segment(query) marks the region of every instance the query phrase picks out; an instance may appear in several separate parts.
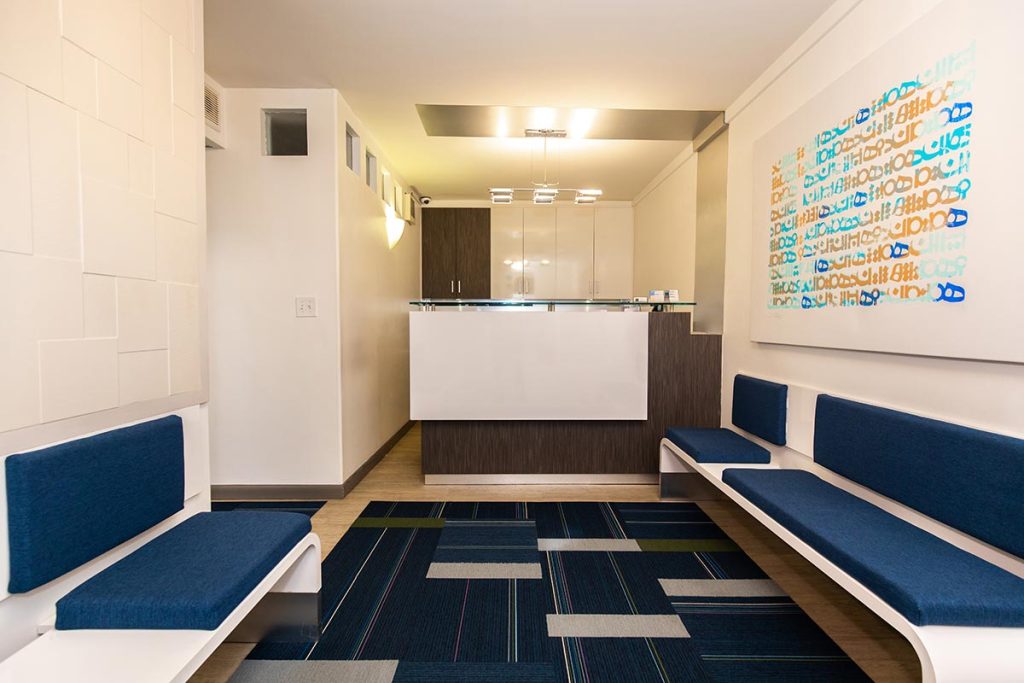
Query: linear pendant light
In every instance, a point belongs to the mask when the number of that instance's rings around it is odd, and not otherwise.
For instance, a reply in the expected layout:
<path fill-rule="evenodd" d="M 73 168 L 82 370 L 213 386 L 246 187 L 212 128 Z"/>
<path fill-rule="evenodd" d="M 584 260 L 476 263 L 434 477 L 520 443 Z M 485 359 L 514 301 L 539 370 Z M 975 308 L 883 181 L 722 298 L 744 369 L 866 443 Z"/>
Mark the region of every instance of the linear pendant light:
<path fill-rule="evenodd" d="M 511 204 L 514 200 L 517 193 L 525 194 L 530 193 L 533 203 L 539 205 L 553 204 L 561 193 L 574 193 L 574 203 L 578 205 L 585 205 L 594 204 L 602 194 L 601 190 L 593 189 L 558 188 L 558 183 L 549 180 L 547 170 L 547 142 L 549 138 L 557 138 L 566 137 L 566 131 L 554 129 L 526 129 L 524 133 L 526 137 L 540 137 L 544 139 L 543 177 L 541 181 L 533 183 L 533 187 L 493 187 L 489 189 L 492 204 Z"/>

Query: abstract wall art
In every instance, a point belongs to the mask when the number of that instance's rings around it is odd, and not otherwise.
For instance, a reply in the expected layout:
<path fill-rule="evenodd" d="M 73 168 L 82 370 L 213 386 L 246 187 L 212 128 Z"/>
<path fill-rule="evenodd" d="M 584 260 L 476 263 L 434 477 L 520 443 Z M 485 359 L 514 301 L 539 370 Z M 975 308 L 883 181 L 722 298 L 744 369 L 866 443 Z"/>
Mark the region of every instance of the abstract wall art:
<path fill-rule="evenodd" d="M 769 308 L 810 308 L 888 305 L 902 303 L 961 303 L 968 295 L 961 281 L 967 267 L 965 245 L 969 229 L 970 147 L 974 103 L 971 99 L 976 50 L 973 44 L 944 57 L 926 69 L 905 76 L 836 123 L 821 131 L 770 165 L 771 198 L 769 207 L 768 300 Z"/>
<path fill-rule="evenodd" d="M 1018 262 L 1024 254 L 1024 225 L 1016 218 L 1024 197 L 1016 167 L 1022 154 L 1024 101 L 1021 89 L 1005 76 L 1024 61 L 1021 41 L 999 23 L 1000 10 L 972 12 L 968 0 L 946 0 L 801 106 L 755 143 L 751 335 L 754 341 L 1024 362 L 1024 310 L 1017 307 L 1024 290 L 1024 268 Z"/>

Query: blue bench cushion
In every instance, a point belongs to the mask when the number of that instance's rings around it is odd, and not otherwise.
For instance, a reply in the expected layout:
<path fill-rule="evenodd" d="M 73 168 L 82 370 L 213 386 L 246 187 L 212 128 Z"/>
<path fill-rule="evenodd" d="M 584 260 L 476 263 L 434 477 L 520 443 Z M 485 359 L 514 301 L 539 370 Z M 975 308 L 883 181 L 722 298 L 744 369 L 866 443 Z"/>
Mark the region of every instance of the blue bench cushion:
<path fill-rule="evenodd" d="M 183 509 L 184 491 L 184 457 L 182 423 L 179 416 L 170 416 L 30 452 L 8 456 L 5 463 L 10 557 L 9 593 L 23 593 L 42 585 L 95 558 Z"/>
<path fill-rule="evenodd" d="M 786 423 L 788 392 L 788 386 L 748 376 L 737 374 L 734 379 L 732 406 L 732 421 L 735 426 L 777 445 L 786 445 Z"/>
<path fill-rule="evenodd" d="M 81 629 L 216 629 L 244 598 L 311 529 L 310 517 L 302 514 L 272 511 L 199 512 L 87 581 L 57 602 L 56 628 L 64 630 Z"/>
<path fill-rule="evenodd" d="M 723 480 L 774 519 L 870 590 L 916 625 L 948 625 L 1014 627 L 1024 626 L 1024 580 L 974 556 L 805 471 L 736 469 L 731 468 L 724 471 Z"/>
<path fill-rule="evenodd" d="M 821 394 L 817 401 L 814 444 L 814 460 L 823 466 L 940 521 L 1019 556 L 1024 553 L 1024 440 Z"/>
<path fill-rule="evenodd" d="M 709 463 L 768 463 L 770 459 L 770 452 L 761 446 L 728 429 L 696 429 L 670 428 L 667 432 L 667 438 L 688 453 L 698 462 Z"/>

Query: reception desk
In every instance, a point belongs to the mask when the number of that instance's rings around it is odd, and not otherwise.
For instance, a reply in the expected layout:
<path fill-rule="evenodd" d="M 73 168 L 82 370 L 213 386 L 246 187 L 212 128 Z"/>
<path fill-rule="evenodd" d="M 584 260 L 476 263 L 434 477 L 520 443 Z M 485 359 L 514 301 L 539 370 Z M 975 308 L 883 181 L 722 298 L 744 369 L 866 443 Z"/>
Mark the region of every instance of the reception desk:
<path fill-rule="evenodd" d="M 656 480 L 659 441 L 668 426 L 719 427 L 721 337 L 691 333 L 689 306 L 671 305 L 658 312 L 623 301 L 586 301 L 530 302 L 512 301 L 413 301 L 419 310 L 410 312 L 410 417 L 422 421 L 423 469 L 427 483 L 638 483 Z"/>
<path fill-rule="evenodd" d="M 639 420 L 647 419 L 648 367 L 648 312 L 588 312 L 573 309 L 550 312 L 470 312 L 443 311 L 410 313 L 410 417 L 415 420 Z"/>

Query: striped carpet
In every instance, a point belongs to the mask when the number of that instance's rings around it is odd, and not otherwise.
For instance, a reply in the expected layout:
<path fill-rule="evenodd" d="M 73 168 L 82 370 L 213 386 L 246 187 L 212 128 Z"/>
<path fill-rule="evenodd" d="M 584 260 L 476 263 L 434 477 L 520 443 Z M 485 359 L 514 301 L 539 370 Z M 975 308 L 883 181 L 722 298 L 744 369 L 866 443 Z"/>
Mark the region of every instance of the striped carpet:
<path fill-rule="evenodd" d="M 790 681 L 867 681 L 866 675 L 693 503 L 419 503 L 371 502 L 323 563 L 322 636 L 316 643 L 259 643 L 232 679 L 233 683 L 351 681 L 363 683 L 549 682 Z"/>

